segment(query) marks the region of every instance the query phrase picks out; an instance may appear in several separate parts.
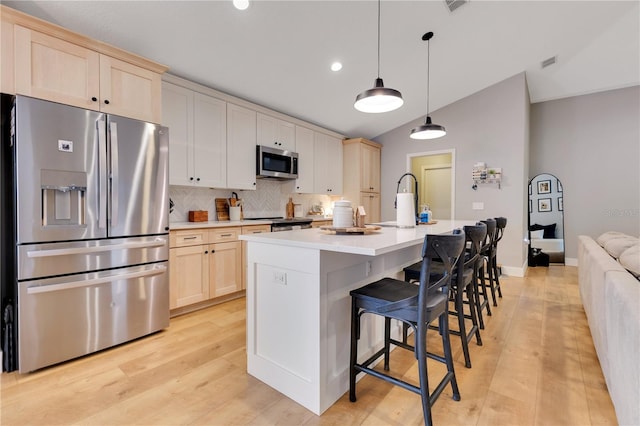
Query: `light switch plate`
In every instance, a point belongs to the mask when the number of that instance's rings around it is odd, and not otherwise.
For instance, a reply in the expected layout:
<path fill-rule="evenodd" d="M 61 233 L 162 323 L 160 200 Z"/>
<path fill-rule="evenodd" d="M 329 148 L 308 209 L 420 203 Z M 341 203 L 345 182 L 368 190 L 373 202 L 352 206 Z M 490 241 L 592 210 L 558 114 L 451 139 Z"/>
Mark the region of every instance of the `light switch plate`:
<path fill-rule="evenodd" d="M 472 205 L 472 209 L 475 210 L 484 210 L 484 203 L 482 202 L 473 202 Z"/>

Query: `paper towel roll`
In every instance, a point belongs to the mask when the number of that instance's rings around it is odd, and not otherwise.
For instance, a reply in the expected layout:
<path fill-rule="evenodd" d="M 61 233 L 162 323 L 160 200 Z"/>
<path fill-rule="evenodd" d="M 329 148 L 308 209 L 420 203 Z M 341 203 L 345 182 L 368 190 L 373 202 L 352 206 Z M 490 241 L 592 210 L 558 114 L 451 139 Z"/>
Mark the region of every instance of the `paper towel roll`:
<path fill-rule="evenodd" d="M 397 196 L 397 220 L 396 218 L 397 227 L 402 228 L 408 228 L 415 227 L 416 224 L 414 200 L 414 193 L 398 193 Z"/>

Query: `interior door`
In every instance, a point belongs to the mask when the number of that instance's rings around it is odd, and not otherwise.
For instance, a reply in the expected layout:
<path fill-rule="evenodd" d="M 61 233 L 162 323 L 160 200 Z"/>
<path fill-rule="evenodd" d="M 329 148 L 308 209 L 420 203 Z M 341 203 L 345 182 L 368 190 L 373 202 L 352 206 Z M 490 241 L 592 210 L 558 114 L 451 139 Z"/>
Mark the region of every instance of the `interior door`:
<path fill-rule="evenodd" d="M 449 219 L 451 216 L 451 167 L 443 167 L 441 168 L 427 168 L 423 169 L 422 183 L 424 183 L 423 188 L 423 193 L 419 199 L 425 200 L 433 214 L 433 217 L 437 219 Z"/>

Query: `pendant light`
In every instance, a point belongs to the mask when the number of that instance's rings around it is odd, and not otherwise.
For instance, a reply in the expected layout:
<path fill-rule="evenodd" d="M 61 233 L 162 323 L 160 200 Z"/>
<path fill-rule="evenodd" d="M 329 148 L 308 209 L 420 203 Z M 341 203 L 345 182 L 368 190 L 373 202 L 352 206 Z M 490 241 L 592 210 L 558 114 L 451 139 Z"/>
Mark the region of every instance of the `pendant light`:
<path fill-rule="evenodd" d="M 378 75 L 374 83 L 374 87 L 357 95 L 354 106 L 357 110 L 368 113 L 379 113 L 392 111 L 403 105 L 403 101 L 401 93 L 394 89 L 384 87 L 383 81 L 380 77 L 380 0 L 378 0 Z"/>
<path fill-rule="evenodd" d="M 430 69 L 429 62 L 429 40 L 434 36 L 433 32 L 427 32 L 422 36 L 422 40 L 427 42 L 427 84 L 427 114 L 424 125 L 419 126 L 412 129 L 410 134 L 410 138 L 415 139 L 434 139 L 446 135 L 446 131 L 444 127 L 437 124 L 433 124 L 430 116 L 429 115 L 429 73 Z"/>

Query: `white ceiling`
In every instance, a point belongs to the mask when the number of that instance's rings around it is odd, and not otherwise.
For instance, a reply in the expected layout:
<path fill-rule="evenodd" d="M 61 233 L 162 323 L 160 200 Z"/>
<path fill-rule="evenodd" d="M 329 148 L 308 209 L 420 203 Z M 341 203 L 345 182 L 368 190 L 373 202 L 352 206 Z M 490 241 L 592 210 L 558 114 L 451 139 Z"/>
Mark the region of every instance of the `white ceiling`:
<path fill-rule="evenodd" d="M 420 37 L 429 30 L 436 34 L 431 41 L 430 107 L 433 111 L 521 72 L 526 72 L 531 100 L 536 102 L 640 84 L 640 1 L 494 1 L 472 0 L 451 14 L 442 0 L 402 1 L 384 0 L 381 7 L 381 75 L 386 85 L 402 92 L 406 104 L 398 110 L 383 114 L 366 114 L 353 109 L 353 103 L 358 93 L 372 87 L 377 74 L 377 2 L 369 0 L 351 1 L 253 1 L 246 11 L 236 10 L 229 1 L 2 1 L 3 4 L 167 65 L 172 73 L 352 137 L 374 137 L 426 114 L 426 91 L 427 47 Z M 554 55 L 559 59 L 556 64 L 542 70 L 540 62 Z M 335 59 L 345 64 L 341 72 L 335 73 L 328 68 Z M 456 123 L 438 123 L 449 127 Z"/>

